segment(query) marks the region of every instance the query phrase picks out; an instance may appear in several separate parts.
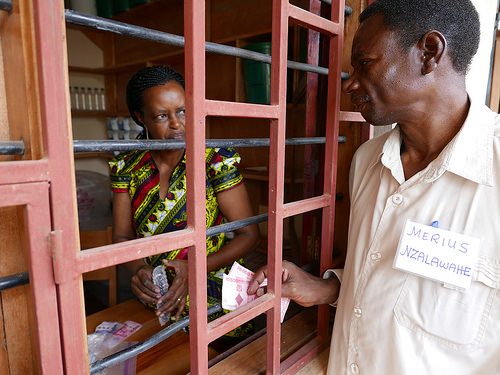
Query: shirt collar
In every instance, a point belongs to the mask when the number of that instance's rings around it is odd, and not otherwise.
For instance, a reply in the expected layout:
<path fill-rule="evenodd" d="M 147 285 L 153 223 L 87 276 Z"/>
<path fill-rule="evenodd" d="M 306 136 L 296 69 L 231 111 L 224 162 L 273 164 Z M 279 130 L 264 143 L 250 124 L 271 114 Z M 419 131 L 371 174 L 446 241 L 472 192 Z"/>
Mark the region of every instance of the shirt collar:
<path fill-rule="evenodd" d="M 476 102 L 469 98 L 471 103 L 467 117 L 461 129 L 435 160 L 426 168 L 424 178 L 426 182 L 433 182 L 442 175 L 446 170 L 460 176 L 480 184 L 493 186 L 493 114 L 487 107 Z M 399 181 L 404 181 L 404 176 L 402 168 L 400 154 L 401 140 L 399 127 L 396 126 L 388 136 L 384 144 L 380 158 L 383 165 L 391 170 L 395 178 Z"/>

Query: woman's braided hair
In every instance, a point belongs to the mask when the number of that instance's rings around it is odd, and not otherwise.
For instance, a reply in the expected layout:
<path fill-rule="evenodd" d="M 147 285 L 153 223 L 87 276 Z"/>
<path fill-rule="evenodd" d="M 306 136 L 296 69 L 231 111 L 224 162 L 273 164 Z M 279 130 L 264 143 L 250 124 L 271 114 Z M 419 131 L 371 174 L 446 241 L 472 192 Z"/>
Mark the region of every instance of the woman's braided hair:
<path fill-rule="evenodd" d="M 155 66 L 147 67 L 140 70 L 134 74 L 127 84 L 126 91 L 126 99 L 130 115 L 135 122 L 142 127 L 145 128 L 144 124 L 142 124 L 136 116 L 135 112 L 142 113 L 144 104 L 143 99 L 143 93 L 145 90 L 155 86 L 164 85 L 169 82 L 174 81 L 180 84 L 184 90 L 185 86 L 185 82 L 182 75 L 168 66 L 157 65 Z M 137 138 L 141 139 L 146 137 L 146 131 L 144 130 Z"/>

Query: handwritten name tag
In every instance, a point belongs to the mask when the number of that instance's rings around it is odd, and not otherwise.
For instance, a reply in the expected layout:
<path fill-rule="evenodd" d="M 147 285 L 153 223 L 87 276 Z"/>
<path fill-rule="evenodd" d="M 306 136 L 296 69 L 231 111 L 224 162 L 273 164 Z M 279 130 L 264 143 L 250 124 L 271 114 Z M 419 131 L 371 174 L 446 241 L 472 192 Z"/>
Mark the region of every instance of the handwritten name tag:
<path fill-rule="evenodd" d="M 407 220 L 401 236 L 393 267 L 407 272 L 455 286 L 462 289 L 468 289 L 472 279 L 473 268 L 478 252 L 480 242 L 477 238 Z"/>

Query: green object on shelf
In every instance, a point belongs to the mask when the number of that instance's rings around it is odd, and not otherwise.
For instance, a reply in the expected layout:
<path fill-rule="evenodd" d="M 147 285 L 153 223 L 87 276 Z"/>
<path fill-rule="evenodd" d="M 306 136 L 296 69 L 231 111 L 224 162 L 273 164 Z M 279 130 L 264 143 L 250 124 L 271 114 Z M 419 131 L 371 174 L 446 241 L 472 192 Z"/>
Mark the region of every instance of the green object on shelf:
<path fill-rule="evenodd" d="M 270 102 L 271 65 L 253 60 L 243 59 L 246 84 L 247 101 L 251 103 L 262 104 L 269 104 Z M 262 42 L 248 45 L 242 48 L 269 55 L 271 55 L 271 42 Z"/>
<path fill-rule="evenodd" d="M 113 4 L 113 13 L 115 14 L 127 11 L 130 9 L 130 0 L 112 0 Z"/>
<path fill-rule="evenodd" d="M 97 12 L 99 17 L 110 18 L 112 17 L 114 13 L 113 8 L 113 1 L 111 0 L 96 0 L 96 2 Z"/>

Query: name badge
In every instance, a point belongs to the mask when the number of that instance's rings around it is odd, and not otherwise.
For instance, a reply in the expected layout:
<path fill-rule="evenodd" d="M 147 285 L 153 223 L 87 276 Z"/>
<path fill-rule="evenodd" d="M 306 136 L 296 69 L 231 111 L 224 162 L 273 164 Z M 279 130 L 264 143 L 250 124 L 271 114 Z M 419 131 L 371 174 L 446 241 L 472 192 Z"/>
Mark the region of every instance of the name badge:
<path fill-rule="evenodd" d="M 394 268 L 447 284 L 463 289 L 468 289 L 472 280 L 473 267 L 478 253 L 480 242 L 478 238 L 422 224 L 407 220 L 401 236 L 393 266 Z"/>

